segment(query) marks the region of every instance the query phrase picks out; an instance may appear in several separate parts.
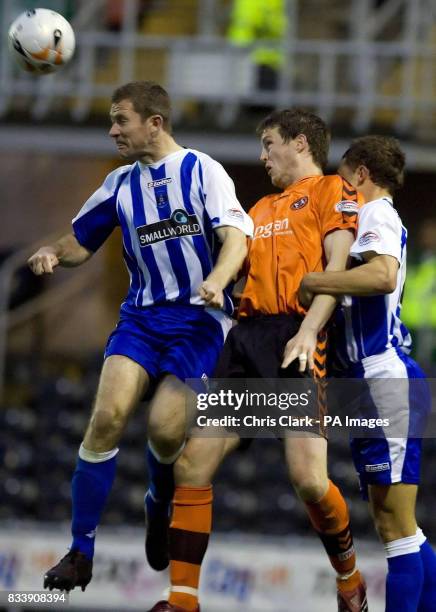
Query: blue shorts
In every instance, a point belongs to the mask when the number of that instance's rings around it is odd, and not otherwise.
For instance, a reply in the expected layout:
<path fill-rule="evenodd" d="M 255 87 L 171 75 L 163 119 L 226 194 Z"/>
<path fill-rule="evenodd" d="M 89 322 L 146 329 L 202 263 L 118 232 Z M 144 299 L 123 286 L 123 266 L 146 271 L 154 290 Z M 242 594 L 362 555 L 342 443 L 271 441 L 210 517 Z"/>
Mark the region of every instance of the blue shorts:
<path fill-rule="evenodd" d="M 394 422 L 396 432 L 402 431 L 401 437 L 389 437 L 385 435 L 385 430 L 380 427 L 380 436 L 373 438 L 351 438 L 351 447 L 353 460 L 359 476 L 362 496 L 368 500 L 368 485 L 387 485 L 398 483 L 418 484 L 420 477 L 422 439 L 416 432 L 424 432 L 427 419 L 431 409 L 431 396 L 425 376 L 418 364 L 400 350 L 390 349 L 383 354 L 365 358 L 353 373 L 356 378 L 370 379 L 375 383 L 369 383 L 371 406 L 365 406 L 372 416 L 389 419 L 390 423 Z M 394 379 L 398 379 L 397 383 L 390 382 Z M 373 379 L 385 379 L 383 382 Z"/>
<path fill-rule="evenodd" d="M 141 365 L 147 372 L 151 378 L 156 380 L 165 374 L 172 374 L 183 381 L 188 378 L 201 378 L 204 374 L 208 377 L 212 375 L 226 336 L 231 326 L 231 319 L 221 311 L 211 314 L 201 306 L 189 305 L 173 305 L 153 306 L 140 308 L 124 303 L 121 308 L 120 319 L 114 331 L 109 336 L 105 351 L 105 358 L 114 355 L 124 355 Z"/>

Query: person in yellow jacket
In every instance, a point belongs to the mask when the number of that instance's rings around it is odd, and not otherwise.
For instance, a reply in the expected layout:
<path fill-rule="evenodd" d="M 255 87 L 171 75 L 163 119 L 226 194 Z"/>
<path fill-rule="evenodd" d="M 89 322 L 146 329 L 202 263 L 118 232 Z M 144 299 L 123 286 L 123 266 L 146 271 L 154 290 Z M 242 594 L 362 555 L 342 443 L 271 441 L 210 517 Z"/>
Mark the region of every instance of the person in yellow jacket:
<path fill-rule="evenodd" d="M 421 256 L 418 263 L 409 267 L 408 271 L 402 310 L 402 319 L 407 327 L 414 331 L 417 347 L 417 356 L 426 368 L 436 371 L 436 218 L 430 218 L 423 221 L 420 228 L 419 237 L 419 244 L 421 252 Z"/>
<path fill-rule="evenodd" d="M 287 16 L 285 8 L 285 0 L 241 0 L 234 0 L 227 37 L 230 42 L 237 46 L 245 47 L 256 45 L 252 53 L 253 62 L 258 66 L 258 88 L 267 90 L 276 89 L 278 81 L 278 72 L 283 63 L 283 52 L 281 44 L 287 29 Z"/>

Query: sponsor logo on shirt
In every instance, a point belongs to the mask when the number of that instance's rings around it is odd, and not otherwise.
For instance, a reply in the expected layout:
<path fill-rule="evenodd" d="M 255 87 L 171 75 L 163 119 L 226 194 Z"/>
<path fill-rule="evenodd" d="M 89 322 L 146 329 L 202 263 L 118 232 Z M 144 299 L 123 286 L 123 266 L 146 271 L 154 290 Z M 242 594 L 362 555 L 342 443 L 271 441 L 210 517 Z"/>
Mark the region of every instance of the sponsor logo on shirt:
<path fill-rule="evenodd" d="M 201 229 L 196 214 L 190 215 L 183 209 L 177 209 L 172 213 L 171 217 L 152 224 L 141 226 L 136 228 L 141 247 L 145 247 L 159 242 L 181 237 L 201 234 Z"/>
<path fill-rule="evenodd" d="M 232 218 L 243 221 L 243 215 L 242 211 L 236 208 L 231 208 L 226 211 L 224 215 L 224 218 L 229 217 L 227 218 Z"/>
<path fill-rule="evenodd" d="M 376 242 L 380 240 L 380 236 L 375 232 L 373 231 L 367 231 L 359 238 L 358 243 L 360 246 L 364 246 L 372 242 Z"/>
<path fill-rule="evenodd" d="M 147 185 L 148 188 L 154 188 L 166 185 L 172 182 L 172 178 L 166 178 L 168 177 L 164 178 L 148 182 Z"/>
<path fill-rule="evenodd" d="M 309 198 L 306 196 L 305 196 L 293 202 L 290 206 L 291 209 L 294 210 L 298 210 L 302 208 L 307 205 Z"/>
<path fill-rule="evenodd" d="M 386 471 L 390 469 L 390 465 L 387 461 L 383 463 L 377 464 L 369 464 L 365 465 L 365 471 L 368 472 L 377 472 Z"/>
<path fill-rule="evenodd" d="M 336 211 L 346 215 L 353 215 L 357 214 L 359 210 L 359 206 L 358 205 L 355 201 L 349 200 L 343 200 L 335 205 L 335 209 Z"/>
<path fill-rule="evenodd" d="M 283 219 L 278 219 L 273 222 L 264 225 L 260 225 L 256 226 L 254 234 L 253 240 L 260 238 L 269 238 L 273 235 L 292 234 L 292 230 L 289 227 L 289 221 L 288 217 Z"/>

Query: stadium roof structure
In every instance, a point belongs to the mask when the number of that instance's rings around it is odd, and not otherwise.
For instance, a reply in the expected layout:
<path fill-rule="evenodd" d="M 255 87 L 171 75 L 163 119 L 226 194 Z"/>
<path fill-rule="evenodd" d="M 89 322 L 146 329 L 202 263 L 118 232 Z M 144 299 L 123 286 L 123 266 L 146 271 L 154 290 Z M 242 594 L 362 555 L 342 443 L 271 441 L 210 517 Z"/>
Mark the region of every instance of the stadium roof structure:
<path fill-rule="evenodd" d="M 63 127 L 24 125 L 12 125 L 2 124 L 0 131 L 0 151 L 8 152 L 13 151 L 41 153 L 54 153 L 66 155 L 89 155 L 103 157 L 117 157 L 117 152 L 105 128 L 84 127 L 76 125 L 72 127 Z M 176 133 L 177 141 L 184 146 L 200 150 L 223 162 L 252 164 L 259 162 L 259 141 L 256 136 L 231 134 L 227 133 L 187 132 L 181 130 Z M 434 146 L 402 141 L 402 146 L 406 154 L 408 169 L 418 171 L 436 171 L 436 150 Z M 330 164 L 337 164 L 353 136 L 349 138 L 333 139 L 330 151 Z"/>
<path fill-rule="evenodd" d="M 75 58 L 57 73 L 37 78 L 15 67 L 8 51 L 8 36 L 0 36 L 0 150 L 11 150 L 116 156 L 107 134 L 109 100 L 114 89 L 124 82 L 146 79 L 160 82 L 169 91 L 173 105 L 173 121 L 178 142 L 204 151 L 225 162 L 255 163 L 260 149 L 253 130 L 265 109 L 304 107 L 317 113 L 332 129 L 331 163 L 337 163 L 352 137 L 370 133 L 383 133 L 399 137 L 406 152 L 408 169 L 433 172 L 436 168 L 436 89 L 435 68 L 436 46 L 436 5 L 434 0 L 388 0 L 378 3 L 360 0 L 303 1 L 287 0 L 283 3 L 284 30 L 279 37 L 260 39 L 255 35 L 249 44 L 237 44 L 228 35 L 233 14 L 224 7 L 230 4 L 222 0 L 151 2 L 143 15 L 143 1 L 133 0 L 120 4 L 117 27 L 108 27 L 105 0 L 72 3 L 65 0 L 49 0 L 71 20 L 77 43 Z M 266 46 L 282 59 L 274 68 L 274 85 L 262 83 L 258 53 Z M 0 29 L 10 23 L 24 7 L 24 0 L 1 0 L 0 5 Z"/>

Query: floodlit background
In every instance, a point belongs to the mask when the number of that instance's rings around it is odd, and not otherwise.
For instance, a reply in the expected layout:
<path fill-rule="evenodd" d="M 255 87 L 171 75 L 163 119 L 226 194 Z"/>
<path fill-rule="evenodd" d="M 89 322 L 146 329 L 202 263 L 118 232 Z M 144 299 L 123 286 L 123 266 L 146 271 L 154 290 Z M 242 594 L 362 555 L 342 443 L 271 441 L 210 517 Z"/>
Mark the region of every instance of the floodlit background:
<path fill-rule="evenodd" d="M 238 195 L 246 210 L 272 187 L 258 159 L 260 151 L 254 128 L 271 109 L 299 105 L 319 113 L 332 128 L 331 172 L 354 136 L 370 133 L 395 134 L 401 141 L 408 158 L 406 185 L 395 201 L 409 232 L 409 268 L 404 303 L 404 320 L 413 332 L 416 357 L 432 377 L 436 371 L 436 210 L 436 6 L 434 0 L 185 0 L 0 0 L 0 397 L 0 589 L 41 589 L 43 573 L 69 544 L 70 479 L 96 387 L 106 338 L 116 323 L 119 305 L 127 288 L 127 274 L 122 263 L 120 235 L 116 232 L 93 260 L 77 270 L 59 270 L 50 280 L 33 277 L 24 266 L 27 257 L 38 246 L 68 231 L 71 218 L 119 161 L 108 133 L 109 96 L 117 85 L 135 79 L 154 79 L 167 88 L 174 102 L 174 130 L 178 143 L 205 151 L 223 163 L 235 182 Z M 334 575 L 287 480 L 280 442 L 259 439 L 247 453 L 235 453 L 223 466 L 215 485 L 214 534 L 203 572 L 203 611 L 335 611 Z M 145 567 L 142 542 L 143 500 L 147 479 L 144 463 L 145 409 L 142 404 L 129 426 L 121 446 L 118 475 L 98 536 L 94 579 L 85 594 L 75 593 L 71 603 L 80 610 L 146 610 L 157 599 L 168 580 Z M 36 78 L 17 69 L 7 51 L 7 27 L 22 10 L 42 6 L 61 12 L 74 25 L 77 47 L 73 61 L 57 74 Z M 331 439 L 330 473 L 348 498 L 362 566 L 366 569 L 371 611 L 382 610 L 385 563 L 365 505 L 361 500 L 345 437 Z M 436 544 L 435 501 L 436 441 L 426 440 L 422 485 L 417 516 L 429 539 Z"/>

